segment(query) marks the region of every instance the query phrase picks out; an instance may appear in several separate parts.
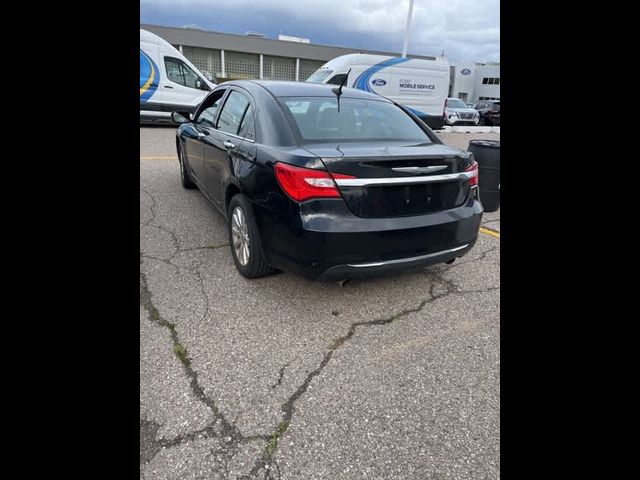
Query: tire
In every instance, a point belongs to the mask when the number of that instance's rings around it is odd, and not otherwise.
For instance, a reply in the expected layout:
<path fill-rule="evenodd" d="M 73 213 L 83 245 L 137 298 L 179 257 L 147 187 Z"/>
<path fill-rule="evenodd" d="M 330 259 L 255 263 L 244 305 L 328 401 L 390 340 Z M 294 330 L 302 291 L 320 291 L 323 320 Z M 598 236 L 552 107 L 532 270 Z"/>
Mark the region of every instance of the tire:
<path fill-rule="evenodd" d="M 183 188 L 188 189 L 192 189 L 197 188 L 195 184 L 192 180 L 185 164 L 184 155 L 181 146 L 178 146 L 177 150 L 180 169 L 181 185 L 182 183 Z"/>
<path fill-rule="evenodd" d="M 239 193 L 233 197 L 229 203 L 228 212 L 228 234 L 233 259 L 236 267 L 240 274 L 247 278 L 259 278 L 274 274 L 276 270 L 268 265 L 264 259 L 259 231 L 251 203 L 244 195 Z"/>

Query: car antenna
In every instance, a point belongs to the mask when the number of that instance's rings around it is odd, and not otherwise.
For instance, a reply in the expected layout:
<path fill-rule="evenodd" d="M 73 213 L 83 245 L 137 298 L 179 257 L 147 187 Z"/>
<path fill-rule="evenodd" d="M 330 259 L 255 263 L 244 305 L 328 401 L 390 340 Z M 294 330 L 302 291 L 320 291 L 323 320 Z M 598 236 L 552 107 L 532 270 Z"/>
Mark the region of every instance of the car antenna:
<path fill-rule="evenodd" d="M 332 88 L 332 91 L 337 97 L 338 114 L 340 111 L 340 97 L 342 94 L 342 89 L 348 78 L 349 72 L 350 74 L 351 69 L 349 69 L 343 80 L 339 86 L 340 87 L 336 87 Z"/>

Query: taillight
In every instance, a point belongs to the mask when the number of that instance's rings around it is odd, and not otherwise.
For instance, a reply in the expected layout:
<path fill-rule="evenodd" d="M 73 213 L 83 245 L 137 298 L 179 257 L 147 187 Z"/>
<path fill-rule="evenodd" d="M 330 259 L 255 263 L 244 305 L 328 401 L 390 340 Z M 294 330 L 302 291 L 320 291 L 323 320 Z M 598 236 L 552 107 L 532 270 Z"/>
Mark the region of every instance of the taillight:
<path fill-rule="evenodd" d="M 340 193 L 333 178 L 357 178 L 352 176 L 340 174 L 331 174 L 325 171 L 317 170 L 294 166 L 285 163 L 277 162 L 275 165 L 275 171 L 276 177 L 282 189 L 288 195 L 294 200 L 300 202 L 314 198 L 333 198 L 340 197 Z"/>
<path fill-rule="evenodd" d="M 472 163 L 464 170 L 468 172 L 473 172 L 473 174 L 469 179 L 469 185 L 472 186 L 477 186 L 478 184 L 478 163 L 474 160 L 472 160 Z"/>

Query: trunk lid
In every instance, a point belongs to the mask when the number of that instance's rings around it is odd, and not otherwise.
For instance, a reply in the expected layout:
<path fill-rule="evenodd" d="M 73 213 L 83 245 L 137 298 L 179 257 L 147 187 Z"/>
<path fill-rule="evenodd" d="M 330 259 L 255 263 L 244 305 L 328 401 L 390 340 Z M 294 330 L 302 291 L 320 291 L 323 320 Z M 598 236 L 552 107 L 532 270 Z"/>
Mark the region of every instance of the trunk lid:
<path fill-rule="evenodd" d="M 377 146 L 370 143 L 316 144 L 306 145 L 305 149 L 320 158 L 329 172 L 355 176 L 353 180 L 336 180 L 339 189 L 350 210 L 356 215 L 362 217 L 391 217 L 423 214 L 455 208 L 465 202 L 469 191 L 469 183 L 465 171 L 471 161 L 469 153 L 443 144 L 429 143 L 387 143 Z"/>

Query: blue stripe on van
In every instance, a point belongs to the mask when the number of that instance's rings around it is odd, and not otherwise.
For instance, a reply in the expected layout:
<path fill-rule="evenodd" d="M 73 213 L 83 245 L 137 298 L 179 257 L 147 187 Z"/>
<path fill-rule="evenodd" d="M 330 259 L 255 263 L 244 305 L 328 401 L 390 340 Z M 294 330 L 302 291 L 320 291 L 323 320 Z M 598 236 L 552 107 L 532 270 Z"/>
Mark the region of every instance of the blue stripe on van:
<path fill-rule="evenodd" d="M 160 74 L 158 67 L 148 55 L 140 49 L 140 102 L 144 103 L 148 101 L 150 97 L 154 94 L 159 84 Z"/>
<path fill-rule="evenodd" d="M 409 58 L 404 58 L 400 57 L 398 58 L 392 58 L 379 63 L 371 67 L 360 74 L 354 82 L 352 86 L 358 89 L 377 94 L 371 87 L 369 84 L 370 77 L 386 67 L 402 63 L 409 60 Z"/>

